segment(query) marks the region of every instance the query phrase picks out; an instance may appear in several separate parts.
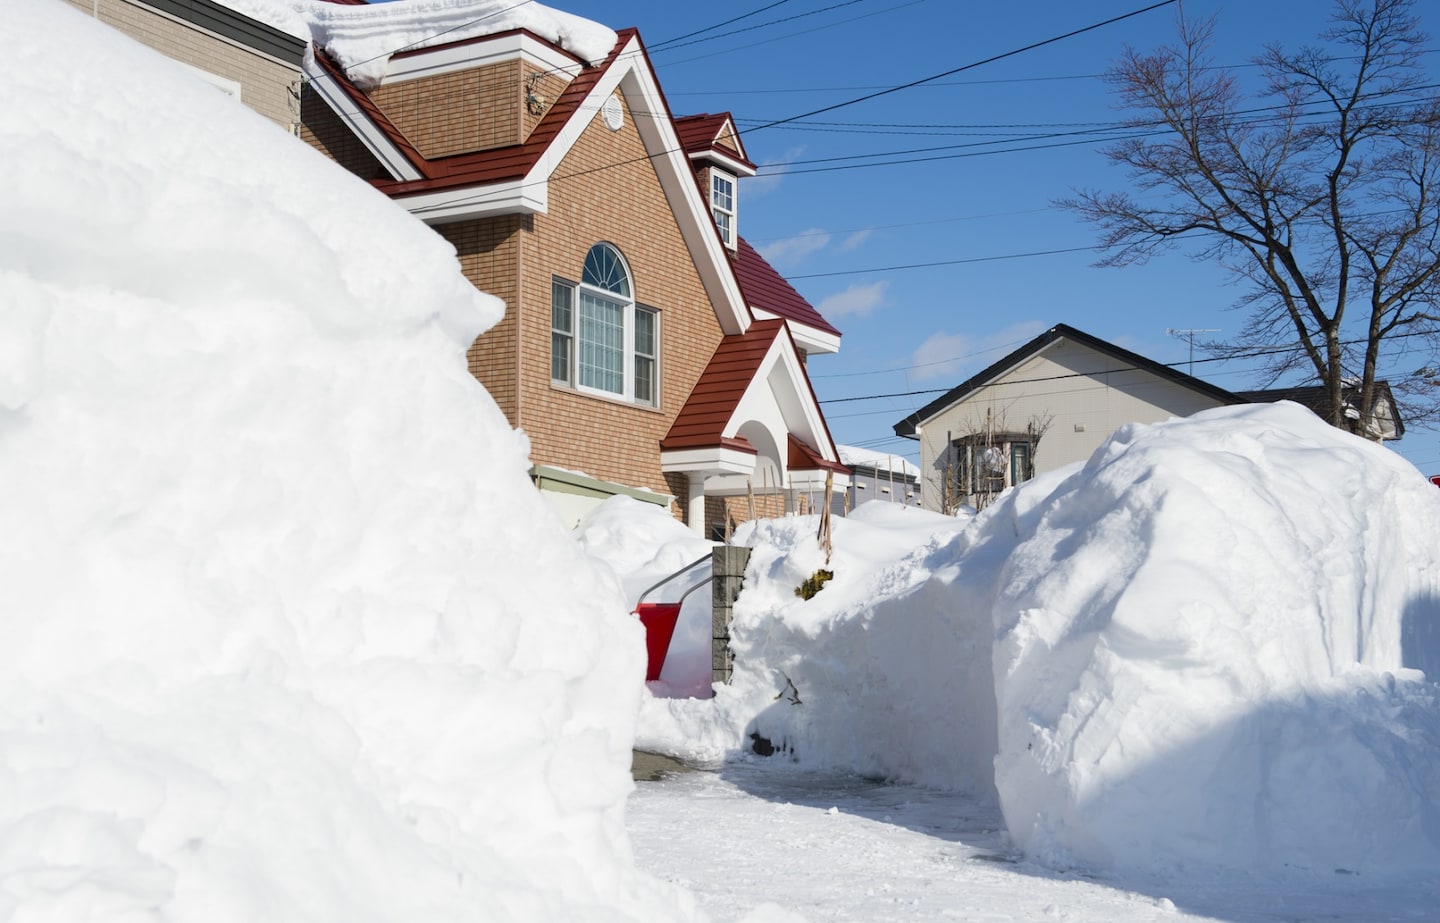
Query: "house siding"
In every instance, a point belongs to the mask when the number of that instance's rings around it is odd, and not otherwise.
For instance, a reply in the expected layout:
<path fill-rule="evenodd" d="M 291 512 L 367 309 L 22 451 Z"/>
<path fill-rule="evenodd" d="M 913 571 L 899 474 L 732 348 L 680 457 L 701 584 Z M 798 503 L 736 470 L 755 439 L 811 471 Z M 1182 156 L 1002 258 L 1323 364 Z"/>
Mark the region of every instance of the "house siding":
<path fill-rule="evenodd" d="M 530 217 L 515 215 L 441 225 L 434 228 L 455 247 L 464 274 L 482 290 L 503 300 L 507 308 L 499 323 L 477 339 L 467 352 L 468 369 L 488 390 L 512 426 L 520 426 L 518 384 L 522 371 L 535 363 L 521 363 L 518 312 L 521 241 L 534 225 Z M 548 364 L 548 333 L 545 356 Z"/>
<path fill-rule="evenodd" d="M 1024 432 L 1032 421 L 1049 423 L 1036 448 L 1033 461 L 1037 475 L 1087 458 L 1118 428 L 1129 423 L 1155 423 L 1219 406 L 1220 401 L 1069 340 L 1047 349 L 973 395 L 923 422 L 921 433 L 922 493 L 925 508 L 939 510 L 942 476 L 948 461 L 948 441 L 985 430 L 988 411 L 995 431 Z"/>
<path fill-rule="evenodd" d="M 298 133 L 299 137 L 363 180 L 389 177 L 382 165 L 340 118 L 319 96 L 308 83 L 302 90 L 301 107 L 301 123 Z"/>
<path fill-rule="evenodd" d="M 396 127 L 427 159 L 490 149 L 521 143 L 522 63 L 516 59 L 433 76 L 384 84 L 369 93 L 370 98 L 386 115 Z"/>
<path fill-rule="evenodd" d="M 724 336 L 658 178 L 639 137 L 628 105 L 622 105 L 626 117 L 620 131 L 610 131 L 602 117 L 594 116 L 549 183 L 550 214 L 534 216 L 534 231 L 522 239 L 519 347 L 525 366 L 519 369 L 519 424 L 530 438 L 535 462 L 573 469 L 607 481 L 684 496 L 686 480 L 661 473 L 659 444 Z M 551 277 L 578 280 L 587 251 L 602 240 L 616 246 L 630 267 L 637 301 L 660 312 L 659 407 L 646 408 L 588 395 L 549 382 Z"/>
<path fill-rule="evenodd" d="M 65 0 L 72 6 L 102 21 L 172 59 L 241 85 L 240 102 L 290 132 L 296 131 L 297 111 L 293 93 L 299 82 L 299 68 L 248 48 L 231 39 L 164 13 L 152 6 L 132 0 Z"/>

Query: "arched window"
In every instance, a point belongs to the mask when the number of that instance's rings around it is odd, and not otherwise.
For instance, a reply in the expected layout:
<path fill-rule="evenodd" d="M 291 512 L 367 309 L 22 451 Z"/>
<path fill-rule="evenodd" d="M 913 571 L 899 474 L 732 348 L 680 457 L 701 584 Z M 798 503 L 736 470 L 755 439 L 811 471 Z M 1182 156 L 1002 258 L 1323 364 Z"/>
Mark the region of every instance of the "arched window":
<path fill-rule="evenodd" d="M 552 281 L 552 382 L 649 405 L 657 404 L 658 328 L 658 312 L 635 302 L 631 274 L 622 254 L 610 244 L 600 242 L 589 249 L 581 269 L 581 281 L 577 284 L 558 278 Z"/>

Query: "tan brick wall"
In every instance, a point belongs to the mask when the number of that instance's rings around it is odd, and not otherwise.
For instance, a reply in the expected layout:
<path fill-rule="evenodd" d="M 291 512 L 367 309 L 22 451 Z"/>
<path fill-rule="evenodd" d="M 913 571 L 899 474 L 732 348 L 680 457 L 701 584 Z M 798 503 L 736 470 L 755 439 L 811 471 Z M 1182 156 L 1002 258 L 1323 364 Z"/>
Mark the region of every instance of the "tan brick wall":
<path fill-rule="evenodd" d="M 454 245 L 463 271 L 482 290 L 502 299 L 507 306 L 501 322 L 477 339 L 467 353 L 469 370 L 486 387 L 512 425 L 518 425 L 518 388 L 522 366 L 532 374 L 543 374 L 538 365 L 542 359 L 548 368 L 549 354 L 548 334 L 544 355 L 522 363 L 517 336 L 518 324 L 516 306 L 520 269 L 519 256 L 521 239 L 532 231 L 533 221 L 529 216 L 501 216 L 495 218 L 442 225 L 434 228 Z M 544 311 L 549 318 L 548 295 Z"/>
<path fill-rule="evenodd" d="M 423 155 L 429 158 L 484 150 L 520 143 L 523 93 L 522 62 L 518 59 L 440 75 L 386 84 L 371 91 L 370 98 Z"/>
<path fill-rule="evenodd" d="M 720 540 L 726 539 L 727 528 L 732 531 L 751 519 L 751 503 L 749 497 L 706 497 L 706 509 L 705 537 Z M 783 494 L 773 493 L 757 495 L 754 499 L 754 518 L 778 518 L 784 515 L 785 504 Z"/>
<path fill-rule="evenodd" d="M 306 85 L 302 92 L 300 138 L 313 146 L 362 179 L 388 178 L 388 174 L 379 162 L 327 103 L 322 100 L 312 87 Z"/>
<path fill-rule="evenodd" d="M 716 140 L 716 146 L 726 149 L 737 155 L 740 153 L 738 142 L 733 131 L 727 128 Z"/>
<path fill-rule="evenodd" d="M 543 118 L 548 109 L 561 94 L 569 83 L 569 78 L 551 71 L 543 65 L 526 59 L 524 64 L 525 104 L 522 108 L 522 123 L 523 139 L 528 139 L 531 133 Z"/>
<path fill-rule="evenodd" d="M 553 175 L 549 190 L 550 214 L 535 216 L 534 231 L 521 239 L 522 288 L 519 293 L 520 381 L 519 425 L 530 436 L 534 462 L 584 471 L 593 477 L 685 496 L 683 478 L 668 482 L 660 470 L 659 444 L 720 342 L 722 333 L 671 209 L 635 129 L 633 117 L 626 106 L 625 125 L 615 133 L 597 116 Z M 578 280 L 588 248 L 603 240 L 617 247 L 630 266 L 637 301 L 660 311 L 660 408 L 645 408 L 592 396 L 549 384 L 551 277 Z"/>
<path fill-rule="evenodd" d="M 226 39 L 173 19 L 141 4 L 125 0 L 66 0 L 73 6 L 88 14 L 98 13 L 98 18 L 123 33 L 173 59 L 241 85 L 241 102 L 288 131 L 293 131 L 297 117 L 292 89 L 299 84 L 299 70 L 248 50 Z"/>

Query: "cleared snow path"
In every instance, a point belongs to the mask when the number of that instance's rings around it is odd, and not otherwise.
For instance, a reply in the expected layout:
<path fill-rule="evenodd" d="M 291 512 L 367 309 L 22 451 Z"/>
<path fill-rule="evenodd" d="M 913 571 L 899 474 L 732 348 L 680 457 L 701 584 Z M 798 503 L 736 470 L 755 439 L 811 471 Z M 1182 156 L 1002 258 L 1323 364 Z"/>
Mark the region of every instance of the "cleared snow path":
<path fill-rule="evenodd" d="M 1301 921 L 1416 921 L 1437 919 L 1435 891 L 1369 891 L 1349 879 L 1329 888 L 1323 879 L 1279 889 L 1271 883 L 1105 881 L 1057 872 L 1021 861 L 1006 845 L 999 810 L 995 803 L 960 794 L 786 768 L 782 763 L 752 761 L 728 765 L 719 772 L 690 772 L 638 784 L 627 806 L 627 822 L 638 866 L 695 894 L 703 910 L 719 922 L 786 923 L 793 921 L 1104 921 L 1108 923 L 1209 920 L 1261 923 Z"/>

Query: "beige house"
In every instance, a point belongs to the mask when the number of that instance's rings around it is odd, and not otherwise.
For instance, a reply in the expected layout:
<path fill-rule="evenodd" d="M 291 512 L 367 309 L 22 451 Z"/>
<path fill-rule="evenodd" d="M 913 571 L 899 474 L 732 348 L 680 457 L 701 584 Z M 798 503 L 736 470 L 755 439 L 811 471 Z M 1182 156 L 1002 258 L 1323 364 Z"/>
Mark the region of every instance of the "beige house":
<path fill-rule="evenodd" d="M 72 6 L 182 64 L 195 74 L 290 132 L 298 128 L 298 99 L 301 63 L 307 42 L 210 0 L 67 0 Z"/>
<path fill-rule="evenodd" d="M 1040 474 L 1086 459 L 1121 426 L 1131 423 L 1155 423 L 1225 405 L 1293 400 L 1322 413 L 1320 388 L 1294 388 L 1232 393 L 1061 323 L 894 425 L 895 434 L 920 441 L 922 506 L 950 513 L 962 505 L 982 506 L 1002 490 Z M 1403 435 L 1403 425 L 1388 385 L 1379 381 L 1381 395 L 1369 428 L 1372 439 L 1395 439 Z"/>
<path fill-rule="evenodd" d="M 636 30 L 622 30 L 603 59 L 585 61 L 541 35 L 518 28 L 395 54 L 379 81 L 353 81 L 325 48 L 317 48 L 302 96 L 302 138 L 388 195 L 455 245 L 464 272 L 477 287 L 506 301 L 506 316 L 469 349 L 469 365 L 512 423 L 531 439 L 534 481 L 570 522 L 608 495 L 625 494 L 667 507 L 701 533 L 714 534 L 754 513 L 775 514 L 819 490 L 844 491 L 847 477 L 806 374 L 807 356 L 838 350 L 840 335 L 740 237 L 740 180 L 756 172 L 727 114 L 673 117 Z"/>

